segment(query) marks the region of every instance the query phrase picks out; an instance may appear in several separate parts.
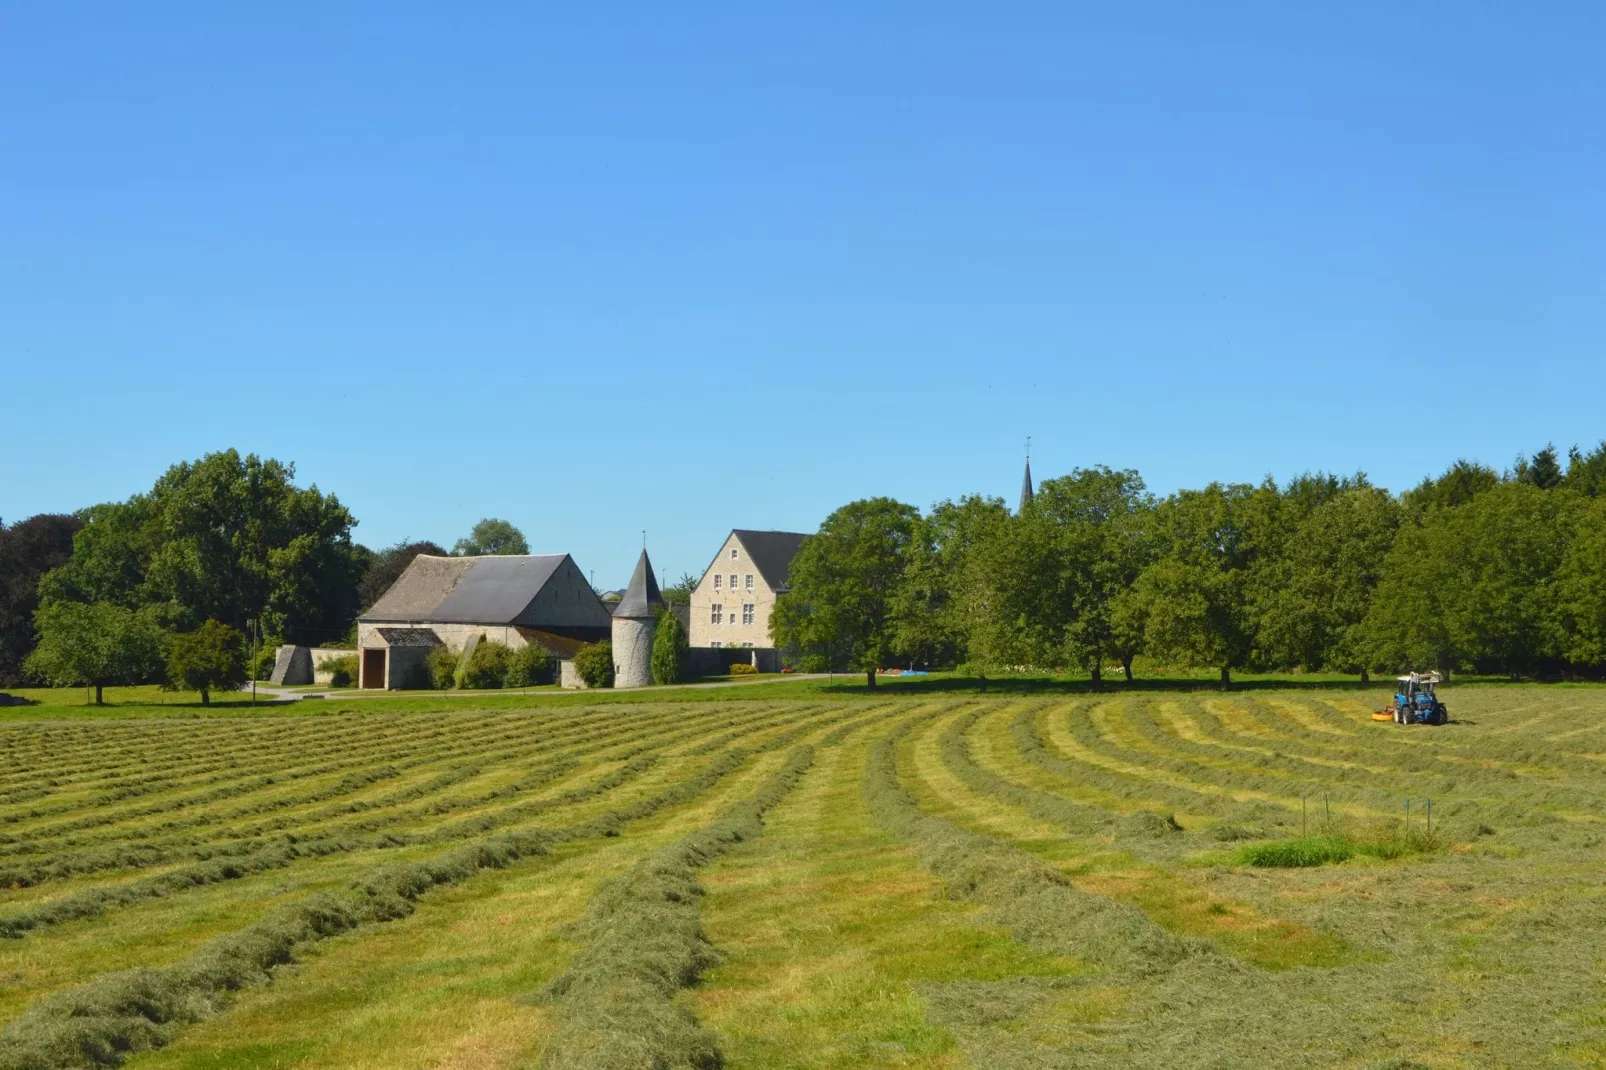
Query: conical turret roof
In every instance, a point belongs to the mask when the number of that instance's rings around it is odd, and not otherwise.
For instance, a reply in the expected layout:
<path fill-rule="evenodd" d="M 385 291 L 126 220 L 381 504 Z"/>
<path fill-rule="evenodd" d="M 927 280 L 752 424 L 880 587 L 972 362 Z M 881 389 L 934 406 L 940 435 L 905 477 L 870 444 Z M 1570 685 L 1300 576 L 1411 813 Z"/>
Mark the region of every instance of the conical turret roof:
<path fill-rule="evenodd" d="M 1018 513 L 1023 513 L 1027 507 L 1033 500 L 1034 494 L 1029 460 L 1027 459 L 1023 480 L 1018 509 Z"/>
<path fill-rule="evenodd" d="M 614 617 L 637 619 L 651 619 L 665 605 L 645 548 L 641 554 L 630 582 L 621 600 L 613 612 Z"/>

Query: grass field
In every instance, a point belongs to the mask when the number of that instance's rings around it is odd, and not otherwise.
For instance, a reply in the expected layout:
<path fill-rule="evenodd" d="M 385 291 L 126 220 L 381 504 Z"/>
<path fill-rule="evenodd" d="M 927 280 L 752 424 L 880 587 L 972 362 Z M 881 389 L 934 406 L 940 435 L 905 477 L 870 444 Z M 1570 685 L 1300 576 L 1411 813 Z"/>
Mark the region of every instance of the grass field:
<path fill-rule="evenodd" d="M 1583 687 L 1447 687 L 1453 724 L 1432 730 L 1371 722 L 1384 689 L 1145 690 L 1096 694 L 1025 688 L 983 695 L 933 684 L 866 691 L 802 681 L 605 701 L 578 695 L 326 700 L 273 707 L 146 705 L 136 692 L 99 711 L 59 702 L 2 711 L 0 752 L 0 1069 L 127 1064 L 133 1067 L 1042 1067 L 1591 1065 L 1606 1061 L 1605 690 Z"/>

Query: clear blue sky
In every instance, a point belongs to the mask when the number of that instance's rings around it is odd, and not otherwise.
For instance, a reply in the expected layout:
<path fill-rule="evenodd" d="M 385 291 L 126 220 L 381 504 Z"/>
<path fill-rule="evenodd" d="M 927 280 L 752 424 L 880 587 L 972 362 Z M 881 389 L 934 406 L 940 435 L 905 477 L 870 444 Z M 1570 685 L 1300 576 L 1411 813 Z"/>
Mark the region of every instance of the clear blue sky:
<path fill-rule="evenodd" d="M 644 527 L 661 571 L 701 570 L 731 526 L 812 530 L 836 504 L 878 493 L 925 505 L 970 491 L 1014 496 L 1027 433 L 1040 477 L 1095 463 L 1138 468 L 1156 491 L 1319 469 L 1363 471 L 1396 490 L 1464 455 L 1505 467 L 1521 451 L 1606 437 L 1606 8 L 1597 3 L 1091 4 L 739 4 L 53 3 L 0 6 L 0 517 L 70 509 L 146 489 L 168 464 L 227 446 L 279 457 L 353 508 L 369 546 L 425 536 L 448 544 L 484 514 L 511 518 L 541 551 L 569 551 L 605 585 L 626 580 Z"/>

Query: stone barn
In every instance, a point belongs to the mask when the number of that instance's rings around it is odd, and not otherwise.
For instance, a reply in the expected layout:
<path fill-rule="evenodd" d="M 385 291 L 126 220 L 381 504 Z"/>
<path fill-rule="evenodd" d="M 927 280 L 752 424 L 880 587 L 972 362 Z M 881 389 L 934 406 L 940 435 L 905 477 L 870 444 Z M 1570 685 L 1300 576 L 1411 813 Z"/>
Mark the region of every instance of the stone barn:
<path fill-rule="evenodd" d="M 515 648 L 534 643 L 548 650 L 560 667 L 560 681 L 573 682 L 572 658 L 580 646 L 611 637 L 611 615 L 569 554 L 462 557 L 417 556 L 387 592 L 358 619 L 359 686 L 368 690 L 419 686 L 430 649 L 442 645 L 462 655 L 483 637 Z"/>

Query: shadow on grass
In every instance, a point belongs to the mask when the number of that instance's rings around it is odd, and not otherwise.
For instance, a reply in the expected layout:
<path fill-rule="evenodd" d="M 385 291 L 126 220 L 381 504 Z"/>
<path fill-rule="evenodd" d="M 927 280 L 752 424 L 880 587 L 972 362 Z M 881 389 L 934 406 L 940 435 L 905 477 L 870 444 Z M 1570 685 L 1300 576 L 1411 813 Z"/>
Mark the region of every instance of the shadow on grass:
<path fill-rule="evenodd" d="M 978 677 L 949 677 L 930 679 L 894 677 L 879 680 L 873 693 L 932 694 L 950 693 L 1011 695 L 1030 694 L 1118 694 L 1126 693 L 1243 692 L 1275 690 L 1346 691 L 1386 691 L 1390 685 L 1378 682 L 1303 680 L 1294 678 L 1235 681 L 1225 690 L 1218 680 L 1162 678 L 1127 681 L 1103 681 L 1100 685 L 1086 680 L 1064 680 L 1048 678 L 989 678 L 984 682 Z M 819 690 L 825 693 L 862 694 L 873 692 L 863 682 L 850 683 L 845 680 L 842 684 L 821 684 Z"/>

